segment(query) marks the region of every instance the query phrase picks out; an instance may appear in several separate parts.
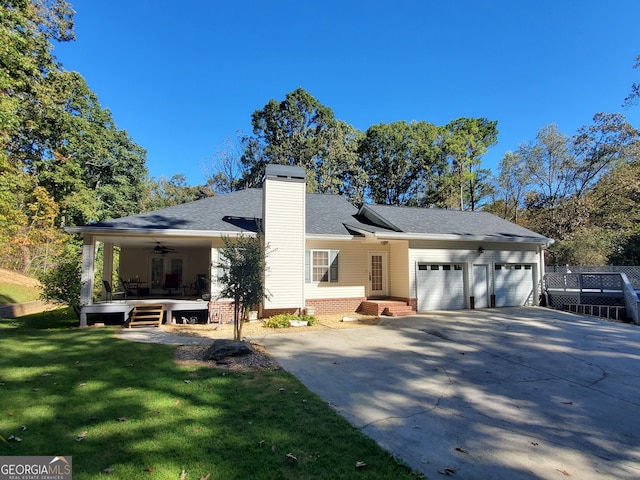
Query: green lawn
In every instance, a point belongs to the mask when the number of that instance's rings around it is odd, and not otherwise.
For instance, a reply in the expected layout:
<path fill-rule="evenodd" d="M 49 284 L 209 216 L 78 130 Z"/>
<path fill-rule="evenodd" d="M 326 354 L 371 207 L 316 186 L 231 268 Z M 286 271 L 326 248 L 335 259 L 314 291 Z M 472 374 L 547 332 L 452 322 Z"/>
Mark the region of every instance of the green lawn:
<path fill-rule="evenodd" d="M 21 303 L 27 302 L 39 299 L 41 291 L 39 288 L 13 284 L 13 283 L 4 282 L 0 280 L 0 305 L 4 304 Z"/>
<path fill-rule="evenodd" d="M 211 368 L 177 366 L 173 360 L 174 347 L 133 343 L 114 338 L 114 329 L 75 329 L 77 322 L 64 310 L 10 320 L 0 320 L 0 451 L 0 455 L 72 455 L 74 479 L 104 478 L 106 469 L 112 479 L 179 479 L 184 469 L 187 480 L 198 480 L 210 474 L 210 479 L 383 479 L 422 478 L 394 459 L 333 411 L 292 376 L 283 371 L 270 372 L 234 373 Z M 366 462 L 366 467 L 356 468 L 356 462 Z M 12 435 L 22 441 L 7 440 Z"/>

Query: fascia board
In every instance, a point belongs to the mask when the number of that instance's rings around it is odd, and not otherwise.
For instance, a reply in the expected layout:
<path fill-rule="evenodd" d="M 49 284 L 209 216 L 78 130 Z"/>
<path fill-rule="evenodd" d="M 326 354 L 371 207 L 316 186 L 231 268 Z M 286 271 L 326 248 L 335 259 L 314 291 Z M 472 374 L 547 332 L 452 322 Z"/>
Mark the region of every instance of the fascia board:
<path fill-rule="evenodd" d="M 157 237 L 161 236 L 174 237 L 220 237 L 222 236 L 235 237 L 243 235 L 252 237 L 258 235 L 254 232 L 242 231 L 222 231 L 200 230 L 153 229 L 107 228 L 77 227 L 66 227 L 64 230 L 72 233 L 97 235 L 104 236 L 152 236 Z"/>
<path fill-rule="evenodd" d="M 507 243 L 511 242 L 518 243 L 527 243 L 539 245 L 547 247 L 554 243 L 554 239 L 512 238 L 501 238 L 490 236 L 464 236 L 449 234 L 426 234 L 398 232 L 383 232 L 369 231 L 354 227 L 349 227 L 367 236 L 382 240 L 434 240 L 457 241 L 472 241 L 492 243 Z"/>
<path fill-rule="evenodd" d="M 373 232 L 372 235 L 379 239 L 385 239 L 390 240 L 394 239 L 417 240 L 433 240 L 456 241 L 472 241 L 498 243 L 527 243 L 548 246 L 554 242 L 553 239 L 541 238 L 512 237 L 504 238 L 492 236 L 473 236 L 475 235 L 464 236 L 452 234 L 429 234 L 394 232 Z"/>
<path fill-rule="evenodd" d="M 306 234 L 305 237 L 306 240 L 317 240 L 340 241 L 346 241 L 353 240 L 355 237 L 352 235 L 334 235 L 312 234 Z"/>

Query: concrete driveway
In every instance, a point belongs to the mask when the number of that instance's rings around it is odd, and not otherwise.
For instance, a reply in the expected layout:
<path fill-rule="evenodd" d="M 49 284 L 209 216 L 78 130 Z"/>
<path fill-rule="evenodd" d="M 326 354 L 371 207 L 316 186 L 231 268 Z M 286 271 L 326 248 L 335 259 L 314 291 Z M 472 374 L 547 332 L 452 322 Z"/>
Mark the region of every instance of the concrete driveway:
<path fill-rule="evenodd" d="M 640 479 L 640 327 L 533 307 L 442 312 L 382 321 L 377 327 L 265 336 L 259 340 L 282 365 L 364 433 L 377 441 L 380 445 L 432 479 L 448 476 L 463 479 Z"/>

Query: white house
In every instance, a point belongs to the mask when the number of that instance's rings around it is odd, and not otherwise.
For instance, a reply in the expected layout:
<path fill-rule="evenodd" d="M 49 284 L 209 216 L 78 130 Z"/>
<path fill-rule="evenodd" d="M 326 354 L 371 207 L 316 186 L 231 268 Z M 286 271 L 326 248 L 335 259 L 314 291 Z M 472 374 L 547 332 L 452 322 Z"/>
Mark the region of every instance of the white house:
<path fill-rule="evenodd" d="M 544 250 L 554 241 L 489 213 L 373 205 L 367 204 L 357 209 L 340 196 L 306 193 L 304 169 L 292 166 L 270 165 L 266 170 L 263 188 L 242 190 L 160 210 L 68 229 L 82 235 L 84 241 L 81 303 L 87 311 L 100 311 L 92 299 L 96 242 L 102 242 L 105 248 L 103 278 L 108 281 L 117 274 L 130 289 L 128 301 L 135 296 L 162 298 L 205 298 L 209 307 L 227 307 L 230 301 L 218 298 L 218 254 L 224 236 L 253 235 L 262 230 L 269 250 L 265 280 L 270 297 L 262 306 L 263 316 L 286 311 L 295 312 L 314 307 L 316 313 L 344 313 L 358 310 L 370 313 L 394 312 L 400 301 L 405 307 L 397 312 L 514 306 L 537 303 L 544 266 Z M 120 248 L 119 265 L 114 265 L 114 245 Z"/>

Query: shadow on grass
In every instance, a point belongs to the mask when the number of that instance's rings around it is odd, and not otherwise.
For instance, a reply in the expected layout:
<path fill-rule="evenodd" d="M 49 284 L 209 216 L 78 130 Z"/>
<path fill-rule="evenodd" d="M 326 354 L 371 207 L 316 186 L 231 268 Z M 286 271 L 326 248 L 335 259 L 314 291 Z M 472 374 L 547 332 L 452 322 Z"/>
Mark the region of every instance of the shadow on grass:
<path fill-rule="evenodd" d="M 174 346 L 133 343 L 115 338 L 115 328 L 85 329 L 69 328 L 78 322 L 69 312 L 57 311 L 0 322 L 0 395 L 3 399 L 0 420 L 0 435 L 20 437 L 21 441 L 0 442 L 0 455 L 69 455 L 73 457 L 74 479 L 102 478 L 105 469 L 112 469 L 112 478 L 145 478 L 178 479 L 183 468 L 192 480 L 211 474 L 211 479 L 253 478 L 347 478 L 357 474 L 359 478 L 417 478 L 353 427 L 285 371 L 233 373 L 211 368 L 178 366 L 173 360 Z M 361 461 L 368 463 L 364 469 L 356 471 L 355 463 Z"/>

